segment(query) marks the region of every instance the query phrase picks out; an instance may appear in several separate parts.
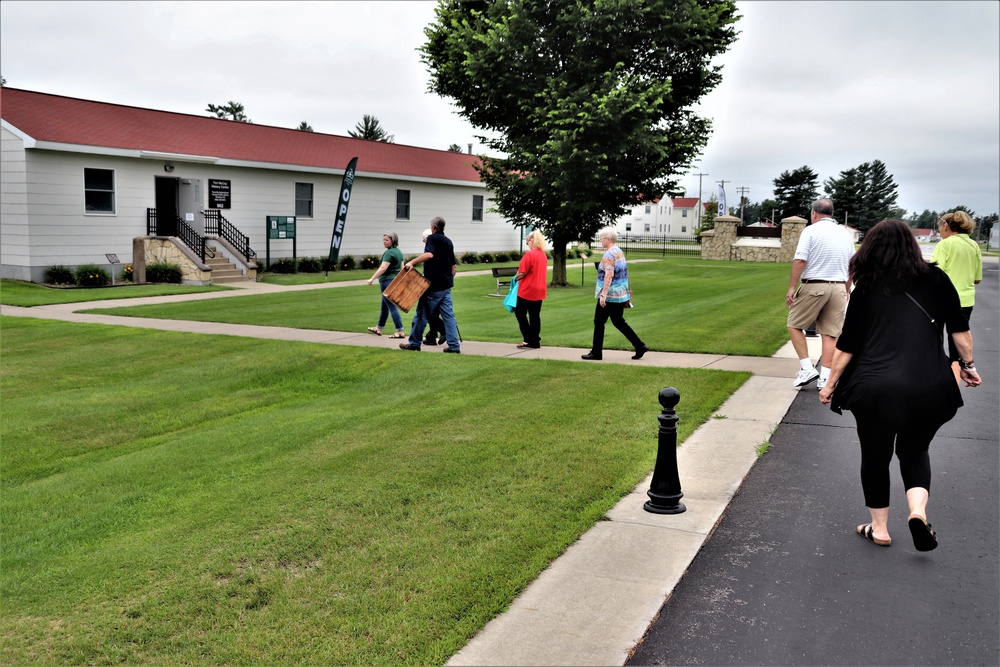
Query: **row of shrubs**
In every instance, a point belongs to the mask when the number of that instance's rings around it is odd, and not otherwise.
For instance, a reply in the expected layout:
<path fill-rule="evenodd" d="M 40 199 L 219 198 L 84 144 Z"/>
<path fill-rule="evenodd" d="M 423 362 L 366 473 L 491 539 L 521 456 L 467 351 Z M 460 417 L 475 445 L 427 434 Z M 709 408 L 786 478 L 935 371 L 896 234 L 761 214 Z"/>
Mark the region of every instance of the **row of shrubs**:
<path fill-rule="evenodd" d="M 280 258 L 270 263 L 267 267 L 263 267 L 264 262 L 258 258 L 258 263 L 267 272 L 284 274 L 297 273 L 314 273 L 330 271 L 348 271 L 358 268 L 368 270 L 375 270 L 381 263 L 381 255 L 363 255 L 359 261 L 352 255 L 345 255 L 340 257 L 335 266 L 330 264 L 328 258 L 305 257 L 296 259 L 290 258 Z M 490 252 L 465 252 L 457 259 L 464 264 L 479 264 L 499 263 L 520 260 L 521 254 L 517 251 L 504 251 Z M 411 255 L 404 258 L 407 262 L 417 256 Z"/>
<path fill-rule="evenodd" d="M 99 287 L 111 285 L 111 274 L 102 266 L 94 264 L 83 264 L 74 270 L 63 265 L 55 265 L 47 267 L 43 275 L 43 280 L 46 284 L 65 286 L 92 287 Z M 146 280 L 150 283 L 181 283 L 182 277 L 182 271 L 179 265 L 166 262 L 154 262 L 146 266 Z M 122 282 L 131 282 L 133 278 L 133 266 L 127 263 L 115 278 Z"/>

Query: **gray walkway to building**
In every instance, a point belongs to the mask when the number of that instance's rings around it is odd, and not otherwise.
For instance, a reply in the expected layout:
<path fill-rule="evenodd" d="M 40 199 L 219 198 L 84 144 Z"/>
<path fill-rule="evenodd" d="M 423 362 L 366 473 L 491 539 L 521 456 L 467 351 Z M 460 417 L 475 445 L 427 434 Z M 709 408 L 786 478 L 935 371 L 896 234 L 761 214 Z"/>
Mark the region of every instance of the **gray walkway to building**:
<path fill-rule="evenodd" d="M 629 351 L 606 351 L 603 363 L 629 363 L 657 367 L 686 367 L 752 371 L 753 377 L 716 412 L 726 418 L 708 420 L 678 448 L 678 467 L 687 512 L 676 515 L 653 515 L 642 510 L 651 476 L 615 506 L 605 518 L 573 545 L 515 600 L 509 609 L 484 627 L 474 639 L 448 662 L 452 665 L 624 665 L 718 525 L 756 461 L 758 445 L 769 439 L 798 395 L 815 402 L 815 385 L 801 393 L 790 386 L 798 366 L 789 345 L 770 358 L 650 352 L 640 361 L 631 361 Z M 0 314 L 168 330 L 360 346 L 395 347 L 395 341 L 365 333 L 305 330 L 288 328 L 132 318 L 81 313 L 76 311 L 121 305 L 121 300 L 25 308 L 0 306 Z M 548 347 L 537 350 L 519 350 L 511 344 L 464 341 L 462 354 L 580 361 L 581 349 Z M 129 300 L 129 304 L 232 297 L 248 293 L 332 288 L 360 283 L 352 282 L 290 287 L 250 284 L 243 291 Z M 653 431 L 660 408 L 651 396 L 650 423 Z M 818 357 L 818 340 L 809 338 L 812 357 Z M 862 655 L 854 664 L 870 663 Z M 811 489 L 796 489 L 797 496 Z M 991 564 L 996 568 L 996 549 Z"/>

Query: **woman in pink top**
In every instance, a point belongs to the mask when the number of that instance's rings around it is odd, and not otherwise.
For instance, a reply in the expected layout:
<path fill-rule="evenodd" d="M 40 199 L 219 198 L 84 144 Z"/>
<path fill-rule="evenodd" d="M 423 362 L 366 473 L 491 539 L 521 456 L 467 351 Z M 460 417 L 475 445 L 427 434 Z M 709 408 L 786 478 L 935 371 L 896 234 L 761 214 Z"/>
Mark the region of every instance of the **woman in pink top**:
<path fill-rule="evenodd" d="M 540 348 L 540 311 L 546 295 L 548 259 L 546 253 L 546 242 L 544 236 L 538 230 L 530 232 L 526 240 L 529 249 L 521 259 L 515 279 L 518 283 L 517 304 L 514 310 L 523 340 L 517 348 Z"/>

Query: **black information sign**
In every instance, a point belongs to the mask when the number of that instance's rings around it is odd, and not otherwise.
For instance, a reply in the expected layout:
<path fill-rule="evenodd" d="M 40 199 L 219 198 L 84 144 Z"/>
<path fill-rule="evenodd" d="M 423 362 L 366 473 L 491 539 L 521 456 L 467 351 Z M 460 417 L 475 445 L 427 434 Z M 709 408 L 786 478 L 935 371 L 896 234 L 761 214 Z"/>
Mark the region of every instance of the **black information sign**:
<path fill-rule="evenodd" d="M 231 180 L 208 179 L 208 207 L 216 209 L 231 209 Z"/>
<path fill-rule="evenodd" d="M 267 216 L 268 239 L 295 239 L 295 216 Z"/>

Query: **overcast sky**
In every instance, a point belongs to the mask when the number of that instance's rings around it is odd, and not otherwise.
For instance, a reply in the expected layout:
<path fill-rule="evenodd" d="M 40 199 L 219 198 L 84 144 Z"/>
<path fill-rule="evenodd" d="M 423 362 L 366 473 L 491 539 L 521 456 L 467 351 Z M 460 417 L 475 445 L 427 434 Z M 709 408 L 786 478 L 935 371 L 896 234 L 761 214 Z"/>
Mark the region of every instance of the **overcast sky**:
<path fill-rule="evenodd" d="M 968 2 L 739 2 L 741 36 L 723 58 L 723 83 L 703 99 L 699 112 L 714 119 L 714 133 L 692 173 L 701 172 L 705 199 L 725 180 L 730 204 L 737 199 L 737 188 L 746 188 L 753 202 L 771 197 L 775 176 L 808 164 L 823 181 L 864 162 L 883 160 L 899 187 L 899 205 L 909 211 L 946 210 L 963 203 L 980 215 L 1000 211 L 1000 2 L 987 0 Z M 376 116 L 398 143 L 444 149 L 454 143 L 478 151 L 477 131 L 459 118 L 450 102 L 427 92 L 429 78 L 416 50 L 424 40 L 423 28 L 433 20 L 435 3 L 428 0 L 348 2 L 50 2 L 4 0 L 0 5 L 0 70 L 9 87 L 204 116 L 207 103 L 242 102 L 254 123 L 292 128 L 307 120 L 317 132 L 345 135 L 366 113 Z M 698 196 L 698 177 L 680 179 L 690 196 Z"/>

